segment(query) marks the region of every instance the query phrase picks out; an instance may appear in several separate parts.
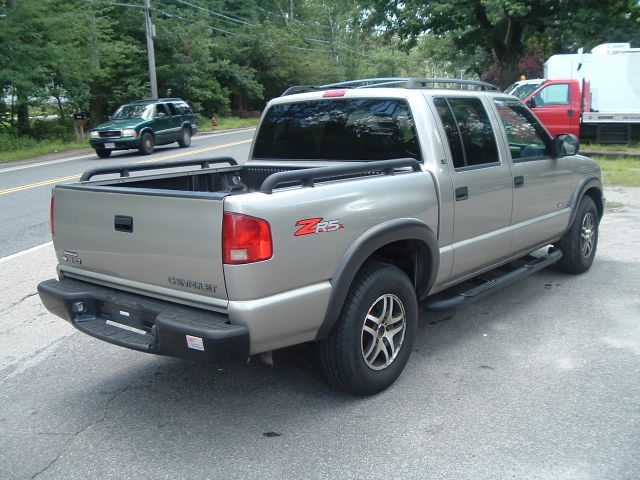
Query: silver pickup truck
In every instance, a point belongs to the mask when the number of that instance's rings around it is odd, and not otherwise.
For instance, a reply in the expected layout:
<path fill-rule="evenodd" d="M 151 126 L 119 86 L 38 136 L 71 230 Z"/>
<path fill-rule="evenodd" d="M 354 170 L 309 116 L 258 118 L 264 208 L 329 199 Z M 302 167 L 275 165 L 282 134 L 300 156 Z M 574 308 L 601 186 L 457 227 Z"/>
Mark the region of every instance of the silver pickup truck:
<path fill-rule="evenodd" d="M 210 362 L 247 361 L 250 356 L 305 342 L 315 342 L 322 371 L 330 383 L 347 392 L 364 395 L 376 393 L 393 383 L 407 363 L 416 334 L 419 308 L 435 312 L 453 308 L 551 264 L 570 273 L 584 273 L 593 263 L 604 205 L 599 167 L 591 160 L 578 154 L 578 140 L 572 135 L 551 136 L 521 101 L 481 82 L 451 81 L 457 88 L 436 88 L 443 82 L 426 79 L 382 79 L 312 87 L 294 87 L 268 103 L 256 133 L 248 162 L 240 166 L 231 158 L 103 168 L 85 172 L 79 183 L 57 185 L 53 191 L 51 217 L 59 278 L 42 282 L 37 289 L 46 308 L 97 339 L 141 351 Z"/>

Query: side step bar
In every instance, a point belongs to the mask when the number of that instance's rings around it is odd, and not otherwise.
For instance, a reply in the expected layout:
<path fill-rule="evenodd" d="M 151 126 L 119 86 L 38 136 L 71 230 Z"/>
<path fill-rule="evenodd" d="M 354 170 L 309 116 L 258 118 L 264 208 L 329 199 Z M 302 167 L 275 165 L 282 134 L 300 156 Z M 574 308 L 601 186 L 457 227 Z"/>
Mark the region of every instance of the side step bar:
<path fill-rule="evenodd" d="M 429 312 L 441 312 L 457 308 L 465 303 L 479 298 L 491 291 L 494 291 L 504 287 L 518 280 L 555 263 L 561 259 L 562 252 L 556 249 L 551 251 L 545 256 L 533 259 L 524 265 L 497 278 L 489 280 L 468 290 L 454 294 L 448 297 L 444 297 L 439 293 L 432 298 L 428 298 L 422 303 L 422 307 Z"/>

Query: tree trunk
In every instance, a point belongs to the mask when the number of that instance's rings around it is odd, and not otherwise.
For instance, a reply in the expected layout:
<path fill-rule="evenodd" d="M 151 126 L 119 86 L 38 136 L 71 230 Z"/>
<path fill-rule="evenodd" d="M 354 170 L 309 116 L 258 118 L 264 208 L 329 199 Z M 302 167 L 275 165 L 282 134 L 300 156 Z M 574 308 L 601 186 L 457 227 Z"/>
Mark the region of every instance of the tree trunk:
<path fill-rule="evenodd" d="M 97 124 L 103 122 L 104 112 L 104 104 L 102 94 L 102 89 L 99 81 L 93 81 L 90 85 L 90 115 L 92 124 Z"/>
<path fill-rule="evenodd" d="M 28 98 L 26 94 L 18 88 L 16 95 L 17 124 L 17 130 L 19 135 L 28 135 L 30 132 L 29 111 Z"/>

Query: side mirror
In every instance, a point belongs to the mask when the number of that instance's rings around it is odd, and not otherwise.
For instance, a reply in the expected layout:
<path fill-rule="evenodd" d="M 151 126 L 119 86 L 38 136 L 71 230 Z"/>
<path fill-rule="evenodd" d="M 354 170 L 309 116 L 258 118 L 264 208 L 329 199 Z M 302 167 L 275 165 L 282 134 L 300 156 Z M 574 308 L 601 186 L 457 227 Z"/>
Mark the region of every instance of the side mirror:
<path fill-rule="evenodd" d="M 527 101 L 526 104 L 529 108 L 534 108 L 536 107 L 536 103 L 533 97 Z"/>
<path fill-rule="evenodd" d="M 162 112 L 158 112 L 156 116 L 156 118 L 163 118 L 167 115 L 166 114 Z"/>
<path fill-rule="evenodd" d="M 554 138 L 553 143 L 553 156 L 556 158 L 575 155 L 579 153 L 579 139 L 575 135 L 571 134 L 559 134 Z"/>

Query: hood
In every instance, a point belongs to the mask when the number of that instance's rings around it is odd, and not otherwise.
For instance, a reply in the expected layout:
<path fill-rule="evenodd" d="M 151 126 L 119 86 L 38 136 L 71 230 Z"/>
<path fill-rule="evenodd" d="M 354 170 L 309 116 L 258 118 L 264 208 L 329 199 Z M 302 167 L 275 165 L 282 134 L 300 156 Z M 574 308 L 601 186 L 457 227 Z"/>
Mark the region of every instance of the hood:
<path fill-rule="evenodd" d="M 96 131 L 115 130 L 119 130 L 127 128 L 137 128 L 151 123 L 150 121 L 140 118 L 136 119 L 132 119 L 110 120 L 106 122 L 99 124 L 92 129 Z"/>

